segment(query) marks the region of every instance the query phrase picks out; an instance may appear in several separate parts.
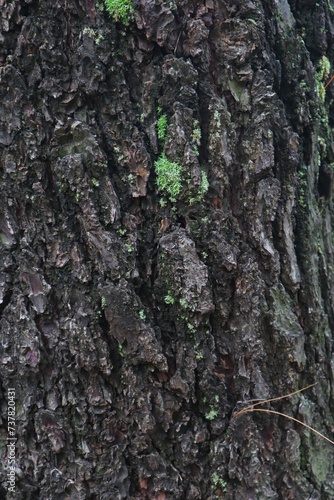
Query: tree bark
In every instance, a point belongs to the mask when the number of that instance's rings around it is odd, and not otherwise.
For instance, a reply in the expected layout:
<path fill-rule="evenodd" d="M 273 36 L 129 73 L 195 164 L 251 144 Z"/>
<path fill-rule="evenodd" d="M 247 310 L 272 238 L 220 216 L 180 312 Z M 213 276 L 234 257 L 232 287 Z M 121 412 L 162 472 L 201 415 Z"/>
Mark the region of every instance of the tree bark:
<path fill-rule="evenodd" d="M 334 4 L 332 0 L 216 0 L 190 1 L 134 0 L 128 26 L 118 22 L 93 0 L 1 0 L 0 93 L 1 198 L 0 203 L 0 283 L 2 462 L 6 463 L 8 389 L 15 389 L 16 433 L 16 495 L 8 491 L 6 467 L 1 470 L 0 496 L 19 499 L 283 499 L 334 499 L 334 446 L 295 422 L 275 414 L 248 412 L 233 420 L 235 413 L 255 400 L 283 396 L 315 382 L 314 388 L 262 406 L 303 421 L 334 441 L 334 316 L 333 185 L 334 158 L 333 123 L 334 86 L 324 87 L 334 72 Z M 155 166 L 159 157 L 181 168 L 180 186 L 173 197 L 163 185 Z"/>

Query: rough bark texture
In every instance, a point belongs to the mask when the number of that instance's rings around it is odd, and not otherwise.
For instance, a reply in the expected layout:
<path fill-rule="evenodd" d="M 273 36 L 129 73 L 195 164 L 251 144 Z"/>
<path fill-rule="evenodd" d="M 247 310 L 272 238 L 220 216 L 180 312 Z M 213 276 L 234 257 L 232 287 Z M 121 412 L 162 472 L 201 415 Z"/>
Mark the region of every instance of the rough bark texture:
<path fill-rule="evenodd" d="M 0 0 L 1 32 L 0 105 L 1 187 L 0 214 L 1 261 L 0 280 L 2 415 L 1 440 L 6 438 L 6 388 L 16 388 L 18 429 L 16 499 L 275 499 L 334 499 L 334 448 L 297 424 L 275 415 L 249 413 L 231 422 L 233 411 L 241 408 L 240 401 L 283 395 L 316 381 L 318 385 L 304 393 L 272 404 L 271 408 L 293 416 L 334 438 L 334 318 L 333 187 L 334 149 L 333 132 L 334 90 L 320 91 L 334 70 L 334 4 L 332 0 L 216 0 L 186 1 L 134 0 L 135 17 L 126 28 L 112 19 L 91 0 Z M 169 160 L 182 166 L 182 189 L 174 203 L 158 190 L 154 163 L 163 151 Z M 166 140 L 156 137 L 159 112 L 167 116 Z M 209 176 L 209 191 L 200 196 L 203 171 Z M 6 473 L 1 470 L 0 497 L 6 498 Z"/>

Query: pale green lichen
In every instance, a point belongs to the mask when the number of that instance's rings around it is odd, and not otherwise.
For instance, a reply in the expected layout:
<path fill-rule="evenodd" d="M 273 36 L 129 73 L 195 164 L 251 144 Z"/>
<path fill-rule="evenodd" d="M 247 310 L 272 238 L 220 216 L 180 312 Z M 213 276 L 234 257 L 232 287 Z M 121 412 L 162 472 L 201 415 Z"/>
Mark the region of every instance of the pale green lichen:
<path fill-rule="evenodd" d="M 322 101 L 326 100 L 325 99 L 324 85 L 330 74 L 331 67 L 330 62 L 327 57 L 323 55 L 318 62 L 316 76 L 316 85 L 318 93 Z"/>

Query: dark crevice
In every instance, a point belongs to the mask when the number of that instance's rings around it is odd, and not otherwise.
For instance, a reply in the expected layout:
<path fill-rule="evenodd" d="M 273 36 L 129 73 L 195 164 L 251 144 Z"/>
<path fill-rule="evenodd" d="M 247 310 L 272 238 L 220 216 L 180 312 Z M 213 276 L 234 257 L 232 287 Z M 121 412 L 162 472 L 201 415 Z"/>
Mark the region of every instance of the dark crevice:
<path fill-rule="evenodd" d="M 14 290 L 11 286 L 5 293 L 3 297 L 3 299 L 0 305 L 0 317 L 1 317 L 5 309 L 9 304 L 13 295 L 13 292 Z"/>

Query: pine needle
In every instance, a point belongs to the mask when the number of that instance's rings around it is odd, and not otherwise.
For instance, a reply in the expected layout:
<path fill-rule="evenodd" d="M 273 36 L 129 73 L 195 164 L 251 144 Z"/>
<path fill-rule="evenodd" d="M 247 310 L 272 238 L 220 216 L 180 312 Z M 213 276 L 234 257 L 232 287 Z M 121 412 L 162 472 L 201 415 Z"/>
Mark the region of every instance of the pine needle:
<path fill-rule="evenodd" d="M 245 412 L 252 411 L 252 410 L 255 406 L 264 404 L 269 402 L 276 401 L 286 398 L 290 397 L 296 394 L 306 390 L 316 385 L 316 383 L 313 383 L 301 389 L 295 391 L 286 395 L 284 395 L 279 397 L 263 400 L 262 400 L 243 409 L 236 413 L 236 414 L 232 416 L 232 419 L 236 418 L 240 415 Z"/>
<path fill-rule="evenodd" d="M 284 413 L 272 410 L 267 409 L 255 408 L 256 406 L 290 397 L 301 392 L 306 390 L 316 385 L 316 382 L 308 386 L 293 392 L 286 395 L 282 396 L 261 401 L 246 407 L 236 413 L 232 417 L 233 420 L 245 413 L 252 412 L 261 412 L 274 414 L 282 416 L 295 422 L 305 427 L 321 437 L 333 445 L 334 445 L 334 441 L 333 441 L 312 427 L 299 420 Z"/>
<path fill-rule="evenodd" d="M 322 94 L 329 85 L 334 79 L 334 74 L 327 83 L 320 91 L 320 95 Z"/>
<path fill-rule="evenodd" d="M 257 408 L 258 409 L 251 409 L 247 411 L 254 411 L 261 412 L 270 413 L 282 416 L 286 418 L 294 421 L 305 427 L 318 435 L 333 445 L 334 445 L 334 441 L 331 440 L 327 437 L 315 429 L 301 421 L 295 418 L 283 413 L 272 410 L 265 409 L 261 409 Z"/>

